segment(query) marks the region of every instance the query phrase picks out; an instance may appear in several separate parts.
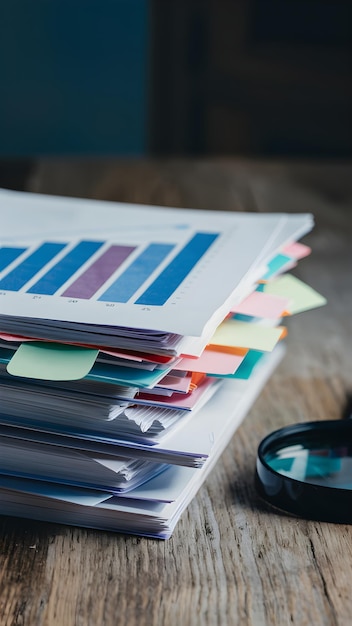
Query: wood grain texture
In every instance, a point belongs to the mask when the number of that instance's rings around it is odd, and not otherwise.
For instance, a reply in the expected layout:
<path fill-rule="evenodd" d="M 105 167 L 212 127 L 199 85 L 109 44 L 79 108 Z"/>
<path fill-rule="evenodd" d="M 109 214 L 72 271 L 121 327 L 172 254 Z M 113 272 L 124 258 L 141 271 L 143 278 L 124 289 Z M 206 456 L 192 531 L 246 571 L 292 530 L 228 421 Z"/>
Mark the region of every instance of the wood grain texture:
<path fill-rule="evenodd" d="M 179 521 L 172 538 L 165 542 L 16 519 L 0 517 L 0 626 L 88 626 L 215 625 L 222 626 L 349 625 L 352 608 L 350 585 L 352 574 L 352 527 L 301 520 L 273 511 L 256 496 L 253 484 L 256 449 L 261 438 L 271 430 L 293 422 L 315 419 L 339 418 L 347 392 L 352 390 L 351 358 L 352 316 L 351 242 L 352 230 L 352 168 L 348 165 L 256 163 L 239 160 L 206 161 L 124 162 L 39 162 L 27 188 L 35 191 L 154 204 L 215 209 L 260 211 L 313 211 L 317 227 L 304 241 L 313 247 L 312 257 L 302 260 L 295 273 L 329 298 L 327 307 L 297 315 L 288 321 L 287 357 L 272 377 L 208 479 Z"/>

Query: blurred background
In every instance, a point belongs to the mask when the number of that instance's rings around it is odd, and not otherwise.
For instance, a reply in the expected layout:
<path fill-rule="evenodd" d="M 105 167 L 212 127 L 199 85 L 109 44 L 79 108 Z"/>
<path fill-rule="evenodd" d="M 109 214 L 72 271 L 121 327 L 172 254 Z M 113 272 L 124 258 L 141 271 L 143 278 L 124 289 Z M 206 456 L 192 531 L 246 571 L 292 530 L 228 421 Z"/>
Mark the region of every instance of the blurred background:
<path fill-rule="evenodd" d="M 347 0 L 8 0 L 0 4 L 0 185 L 19 188 L 34 159 L 57 157 L 208 157 L 232 155 L 249 158 L 346 160 L 352 157 L 351 2 Z"/>

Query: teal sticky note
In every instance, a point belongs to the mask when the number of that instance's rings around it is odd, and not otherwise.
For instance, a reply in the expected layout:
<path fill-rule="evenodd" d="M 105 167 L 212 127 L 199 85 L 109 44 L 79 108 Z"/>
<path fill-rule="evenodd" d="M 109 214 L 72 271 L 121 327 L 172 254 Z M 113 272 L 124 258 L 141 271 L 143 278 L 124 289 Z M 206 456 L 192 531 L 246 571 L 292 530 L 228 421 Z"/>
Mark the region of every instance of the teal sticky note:
<path fill-rule="evenodd" d="M 232 378 L 241 379 L 245 379 L 245 380 L 249 379 L 254 369 L 263 356 L 263 352 L 254 350 L 249 350 L 244 359 L 237 370 L 232 376 Z"/>
<path fill-rule="evenodd" d="M 268 269 L 267 273 L 263 276 L 263 280 L 267 280 L 273 276 L 283 268 L 287 265 L 293 263 L 294 259 L 288 255 L 282 254 L 277 254 L 268 264 Z"/>
<path fill-rule="evenodd" d="M 261 351 L 253 350 L 249 350 L 242 361 L 239 366 L 234 373 L 230 374 L 223 375 L 215 374 L 208 374 L 208 376 L 219 378 L 248 380 L 250 377 L 257 364 L 265 354 Z"/>
<path fill-rule="evenodd" d="M 232 319 L 233 319 L 245 322 L 253 322 L 253 320 L 256 320 L 259 319 L 253 316 L 250 316 L 246 314 L 239 313 L 235 313 L 232 317 Z"/>
<path fill-rule="evenodd" d="M 127 386 L 135 386 L 145 388 L 151 388 L 165 376 L 165 370 L 160 370 L 156 369 L 151 371 L 140 368 L 127 367 L 115 365 L 109 365 L 97 362 L 87 376 L 87 380 L 109 383 Z"/>
<path fill-rule="evenodd" d="M 14 376 L 37 379 L 59 381 L 78 380 L 86 376 L 91 369 L 98 355 L 99 350 L 62 344 L 53 342 L 26 342 L 21 344 L 8 364 L 7 369 L 8 373 Z"/>
<path fill-rule="evenodd" d="M 14 353 L 14 349 L 0 348 L 0 364 L 8 364 L 9 360 L 10 360 Z"/>

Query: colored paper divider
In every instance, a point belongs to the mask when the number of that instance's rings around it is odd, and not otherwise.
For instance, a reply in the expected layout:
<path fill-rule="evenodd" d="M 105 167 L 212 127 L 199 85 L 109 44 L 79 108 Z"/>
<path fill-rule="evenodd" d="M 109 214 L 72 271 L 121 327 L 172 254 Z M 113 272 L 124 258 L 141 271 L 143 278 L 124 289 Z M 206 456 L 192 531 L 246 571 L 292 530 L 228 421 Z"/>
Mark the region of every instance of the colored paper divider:
<path fill-rule="evenodd" d="M 286 274 L 275 279 L 265 284 L 263 288 L 264 292 L 272 295 L 276 295 L 290 298 L 290 304 L 287 310 L 291 315 L 325 305 L 327 301 L 325 297 L 320 294 L 312 288 L 291 274 Z"/>
<path fill-rule="evenodd" d="M 209 345 L 224 346 L 228 347 L 233 346 L 263 351 L 272 351 L 275 346 L 281 337 L 283 328 L 281 327 L 273 327 L 262 326 L 258 324 L 244 322 L 234 319 L 226 319 L 216 330 Z"/>
<path fill-rule="evenodd" d="M 241 363 L 234 373 L 222 376 L 215 374 L 209 374 L 210 377 L 221 378 L 248 380 L 252 374 L 255 368 L 265 353 L 261 351 L 253 350 L 249 350 Z"/>
<path fill-rule="evenodd" d="M 58 381 L 69 380 L 77 380 L 85 377 L 89 372 L 94 364 L 99 351 L 94 349 L 80 348 L 73 346 L 51 342 L 52 343 L 36 342 L 27 342 L 20 345 L 11 359 L 7 366 L 8 373 L 12 375 L 27 378 Z"/>
<path fill-rule="evenodd" d="M 290 300 L 289 298 L 258 291 L 254 291 L 242 301 L 232 308 L 233 313 L 262 318 L 277 319 L 281 317 L 283 313 L 288 307 Z"/>

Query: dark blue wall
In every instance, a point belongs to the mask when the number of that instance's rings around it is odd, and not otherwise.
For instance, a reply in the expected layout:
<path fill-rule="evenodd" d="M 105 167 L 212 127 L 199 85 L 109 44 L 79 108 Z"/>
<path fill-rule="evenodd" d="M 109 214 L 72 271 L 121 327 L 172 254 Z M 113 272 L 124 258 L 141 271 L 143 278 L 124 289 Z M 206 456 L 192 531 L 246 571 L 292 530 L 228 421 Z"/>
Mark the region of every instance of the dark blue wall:
<path fill-rule="evenodd" d="M 149 27 L 148 0 L 2 0 L 0 11 L 0 156 L 28 156 L 50 154 L 141 154 L 147 150 L 149 63 Z"/>

